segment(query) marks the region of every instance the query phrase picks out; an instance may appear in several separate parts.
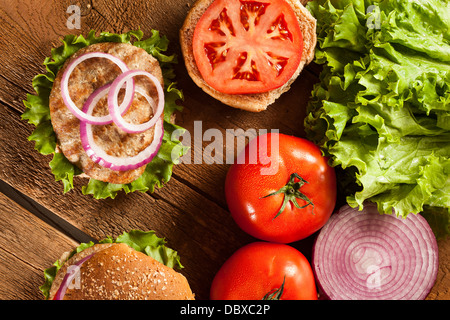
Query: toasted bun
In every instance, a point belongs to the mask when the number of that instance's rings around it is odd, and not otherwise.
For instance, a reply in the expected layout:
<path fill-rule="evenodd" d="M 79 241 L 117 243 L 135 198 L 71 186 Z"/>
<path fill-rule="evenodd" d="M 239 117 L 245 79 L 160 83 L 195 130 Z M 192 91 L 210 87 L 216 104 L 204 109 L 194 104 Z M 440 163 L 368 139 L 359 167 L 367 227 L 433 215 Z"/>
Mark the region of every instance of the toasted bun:
<path fill-rule="evenodd" d="M 97 244 L 76 254 L 67 261 L 58 272 L 51 287 L 49 299 L 53 299 L 61 285 L 69 267 L 84 258 L 94 253 L 94 255 L 83 263 L 80 269 L 78 284 L 68 288 L 64 296 L 64 300 L 193 300 L 194 296 L 185 277 L 171 268 L 144 254 L 133 249 L 126 244 L 117 243 L 113 244 Z"/>
<path fill-rule="evenodd" d="M 195 83 L 207 93 L 216 99 L 227 105 L 237 108 L 253 112 L 259 112 L 264 110 L 278 98 L 283 93 L 289 90 L 291 85 L 303 69 L 305 65 L 309 64 L 313 59 L 317 40 L 316 35 L 316 20 L 302 4 L 299 0 L 284 0 L 292 6 L 297 16 L 303 35 L 304 46 L 301 61 L 294 75 L 283 86 L 271 91 L 257 94 L 237 95 L 224 94 L 214 89 L 206 83 L 197 67 L 193 52 L 193 37 L 196 25 L 204 13 L 215 0 L 198 0 L 190 10 L 180 31 L 180 40 L 181 48 L 187 71 Z M 308 2 L 303 0 L 304 3 Z"/>

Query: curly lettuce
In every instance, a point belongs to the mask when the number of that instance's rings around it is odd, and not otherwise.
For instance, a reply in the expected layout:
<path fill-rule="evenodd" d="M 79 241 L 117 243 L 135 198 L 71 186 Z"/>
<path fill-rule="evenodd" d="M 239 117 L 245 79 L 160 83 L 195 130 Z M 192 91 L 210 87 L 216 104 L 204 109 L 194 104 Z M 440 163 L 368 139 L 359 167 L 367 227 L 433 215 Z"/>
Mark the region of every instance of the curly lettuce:
<path fill-rule="evenodd" d="M 154 231 L 131 230 L 130 232 L 125 232 L 115 239 L 110 236 L 98 242 L 101 244 L 108 243 L 122 243 L 126 244 L 135 250 L 143 253 L 149 256 L 167 266 L 174 269 L 180 269 L 184 268 L 180 261 L 180 257 L 177 252 L 172 249 L 165 246 L 166 240 L 157 236 Z M 44 272 L 45 283 L 39 287 L 46 300 L 49 298 L 50 290 L 58 271 L 59 271 L 66 261 L 61 261 L 57 260 L 52 267 L 45 269 Z M 68 255 L 67 260 L 77 253 L 82 252 L 82 251 L 95 245 L 92 241 L 88 243 L 82 243 Z"/>
<path fill-rule="evenodd" d="M 400 216 L 422 213 L 432 221 L 439 222 L 439 235 L 449 234 L 450 216 L 450 16 L 450 3 L 443 0 L 410 1 L 406 0 L 364 0 L 348 1 L 319 0 L 308 3 L 307 7 L 318 20 L 317 31 L 318 39 L 315 62 L 324 66 L 319 81 L 313 89 L 304 125 L 307 137 L 320 146 L 332 165 L 342 172 L 341 181 L 348 182 L 342 187 L 348 195 L 347 201 L 351 206 L 362 208 L 365 201 L 375 202 L 380 212 L 388 214 L 394 212 Z"/>
<path fill-rule="evenodd" d="M 91 194 L 95 199 L 115 198 L 119 192 L 154 192 L 156 186 L 160 188 L 171 179 L 173 166 L 179 162 L 179 158 L 185 154 L 187 150 L 178 140 L 172 138 L 172 134 L 175 130 L 182 133 L 185 129 L 170 122 L 170 118 L 175 111 L 181 111 L 183 107 L 176 103 L 184 99 L 182 91 L 177 88 L 174 76 L 173 64 L 178 62 L 175 55 L 165 55 L 169 42 L 167 38 L 160 35 L 158 31 L 152 29 L 152 34 L 148 39 L 142 40 L 143 34 L 142 30 L 132 31 L 122 34 L 102 32 L 96 37 L 94 29 L 86 36 L 67 35 L 62 41 L 63 45 L 51 50 L 51 57 L 47 57 L 44 62 L 46 73 L 37 75 L 32 82 L 36 95 L 28 94 L 24 104 L 26 109 L 21 118 L 36 127 L 27 140 L 35 142 L 35 149 L 44 155 L 54 155 L 49 165 L 56 181 L 62 181 L 64 193 L 68 192 L 74 188 L 74 177 L 83 174 L 81 170 L 73 164 L 61 153 L 57 152 L 56 135 L 51 124 L 49 104 L 49 96 L 57 73 L 67 59 L 80 49 L 95 43 L 107 42 L 130 43 L 145 50 L 159 61 L 163 73 L 165 94 L 164 127 L 165 131 L 162 144 L 158 153 L 152 161 L 147 165 L 144 173 L 136 180 L 128 184 L 113 184 L 92 179 L 82 189 L 82 193 L 86 195 Z"/>

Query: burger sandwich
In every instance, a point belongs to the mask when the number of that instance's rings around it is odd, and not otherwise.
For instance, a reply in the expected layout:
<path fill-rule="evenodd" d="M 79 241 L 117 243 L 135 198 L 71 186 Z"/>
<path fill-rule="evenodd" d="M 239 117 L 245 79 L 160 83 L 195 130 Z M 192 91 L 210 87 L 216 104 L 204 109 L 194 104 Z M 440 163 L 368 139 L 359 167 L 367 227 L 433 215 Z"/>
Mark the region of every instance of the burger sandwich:
<path fill-rule="evenodd" d="M 182 268 L 177 252 L 165 246 L 165 240 L 157 237 L 153 231 L 146 232 L 137 230 L 133 230 L 123 234 L 114 240 L 110 237 L 97 243 L 84 243 L 71 252 L 64 254 L 51 268 L 44 270 L 45 282 L 40 288 L 46 300 L 194 300 L 194 296 L 186 278 L 173 268 Z"/>

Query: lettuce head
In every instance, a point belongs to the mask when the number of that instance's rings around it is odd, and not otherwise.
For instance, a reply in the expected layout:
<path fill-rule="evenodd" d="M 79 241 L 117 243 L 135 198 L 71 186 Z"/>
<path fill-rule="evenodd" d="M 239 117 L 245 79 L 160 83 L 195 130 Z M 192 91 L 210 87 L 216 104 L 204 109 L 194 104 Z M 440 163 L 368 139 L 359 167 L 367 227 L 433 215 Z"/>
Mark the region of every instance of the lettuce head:
<path fill-rule="evenodd" d="M 317 19 L 318 43 L 316 49 L 315 62 L 323 66 L 319 82 L 314 86 L 304 125 L 307 137 L 318 144 L 340 174 L 341 187 L 347 195 L 347 202 L 354 207 L 363 207 L 366 200 L 376 203 L 380 213 L 393 213 L 404 217 L 410 214 L 424 214 L 429 220 L 437 235 L 449 235 L 450 180 L 450 3 L 445 0 L 410 1 L 406 0 L 355 0 L 319 0 L 308 3 L 307 7 Z"/>

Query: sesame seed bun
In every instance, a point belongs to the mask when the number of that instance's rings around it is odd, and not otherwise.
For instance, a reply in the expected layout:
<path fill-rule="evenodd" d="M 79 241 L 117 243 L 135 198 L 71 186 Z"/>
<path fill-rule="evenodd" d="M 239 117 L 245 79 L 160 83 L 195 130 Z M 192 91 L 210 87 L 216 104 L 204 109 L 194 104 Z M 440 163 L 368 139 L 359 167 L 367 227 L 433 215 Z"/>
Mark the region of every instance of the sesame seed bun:
<path fill-rule="evenodd" d="M 264 110 L 285 92 L 289 90 L 292 84 L 300 74 L 304 67 L 313 60 L 317 41 L 316 34 L 316 20 L 303 5 L 307 3 L 307 0 L 285 0 L 293 9 L 296 15 L 302 31 L 304 45 L 300 63 L 293 75 L 286 83 L 277 89 L 266 92 L 255 94 L 226 94 L 216 90 L 206 83 L 201 74 L 196 64 L 193 51 L 193 38 L 195 29 L 198 22 L 207 9 L 216 0 L 198 0 L 192 7 L 189 12 L 180 31 L 180 44 L 185 63 L 186 68 L 193 81 L 206 93 L 225 104 L 230 106 L 252 112 L 259 112 Z"/>
<path fill-rule="evenodd" d="M 84 262 L 79 270 L 78 284 L 68 288 L 64 296 L 64 300 L 193 300 L 194 296 L 186 278 L 181 274 L 143 253 L 137 251 L 122 242 L 112 244 L 97 244 L 78 253 L 71 257 L 59 270 L 51 287 L 49 299 L 53 299 L 62 284 L 68 268 L 91 254 L 93 256 Z"/>

